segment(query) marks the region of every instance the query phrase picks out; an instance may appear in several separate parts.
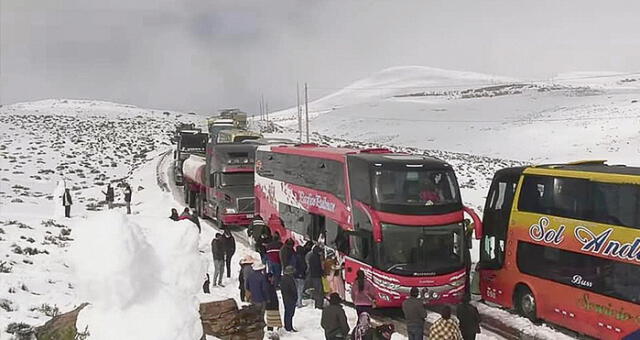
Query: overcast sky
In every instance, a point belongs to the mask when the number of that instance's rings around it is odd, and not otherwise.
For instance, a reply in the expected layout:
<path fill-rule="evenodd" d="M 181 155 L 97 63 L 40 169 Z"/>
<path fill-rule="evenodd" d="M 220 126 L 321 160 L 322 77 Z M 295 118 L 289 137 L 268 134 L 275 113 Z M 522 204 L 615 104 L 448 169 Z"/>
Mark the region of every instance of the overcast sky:
<path fill-rule="evenodd" d="M 209 113 L 224 107 L 240 107 L 250 112 L 256 112 L 259 95 L 263 92 L 273 110 L 295 105 L 295 81 L 308 82 L 312 88 L 338 88 L 389 66 L 419 65 L 528 78 L 546 78 L 560 72 L 596 70 L 630 72 L 640 71 L 640 1 L 562 1 L 470 0 L 466 1 L 338 0 L 334 1 L 302 0 L 114 0 L 104 1 L 70 0 L 0 0 L 0 104 L 47 98 L 93 98 L 150 107 Z M 327 91 L 311 90 L 311 97 L 318 97 Z"/>

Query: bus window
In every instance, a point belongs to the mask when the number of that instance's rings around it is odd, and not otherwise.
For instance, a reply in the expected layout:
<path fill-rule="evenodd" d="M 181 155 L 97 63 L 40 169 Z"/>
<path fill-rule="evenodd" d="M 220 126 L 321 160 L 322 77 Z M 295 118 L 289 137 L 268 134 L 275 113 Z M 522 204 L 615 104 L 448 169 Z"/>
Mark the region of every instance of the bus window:
<path fill-rule="evenodd" d="M 331 219 L 326 219 L 326 242 L 327 246 L 337 250 L 342 253 L 349 253 L 348 244 L 348 238 L 344 231 L 340 226 L 340 225 Z"/>
<path fill-rule="evenodd" d="M 626 184 L 601 183 L 593 182 L 593 196 L 594 200 L 592 221 L 636 228 L 640 228 L 640 223 L 639 214 L 640 210 L 639 203 L 640 188 L 636 185 Z"/>
<path fill-rule="evenodd" d="M 483 222 L 484 226 L 484 235 L 481 241 L 480 261 L 486 269 L 497 269 L 501 268 L 504 262 L 506 237 L 515 193 L 520 174 L 518 173 L 509 172 L 496 174 L 489 193 L 487 203 L 485 207 Z"/>
<path fill-rule="evenodd" d="M 365 212 L 356 207 L 354 210 L 354 222 L 355 232 L 350 233 L 349 243 L 350 249 L 350 256 L 368 264 L 373 264 L 373 254 L 372 247 L 373 243 L 372 224 Z"/>
<path fill-rule="evenodd" d="M 640 303 L 640 292 L 637 288 L 637 277 L 640 277 L 640 266 L 628 263 L 620 262 L 599 257 L 521 241 L 518 242 L 517 263 L 519 270 L 523 273 L 579 288 L 596 293 L 635 303 Z"/>
<path fill-rule="evenodd" d="M 520 196 L 518 209 L 524 211 L 577 219 L 587 219 L 590 212 L 590 186 L 588 180 L 571 178 L 542 176 L 526 176 L 523 182 L 522 191 Z"/>

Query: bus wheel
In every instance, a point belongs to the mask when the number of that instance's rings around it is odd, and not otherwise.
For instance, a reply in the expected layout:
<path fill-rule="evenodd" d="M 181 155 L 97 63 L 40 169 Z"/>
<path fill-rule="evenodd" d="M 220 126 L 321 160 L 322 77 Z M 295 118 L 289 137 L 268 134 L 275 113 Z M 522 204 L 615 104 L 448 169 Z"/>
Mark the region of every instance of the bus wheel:
<path fill-rule="evenodd" d="M 522 285 L 517 288 L 516 293 L 516 306 L 518 313 L 522 316 L 527 318 L 533 322 L 538 321 L 537 314 L 537 306 L 535 297 L 531 291 L 527 286 Z"/>

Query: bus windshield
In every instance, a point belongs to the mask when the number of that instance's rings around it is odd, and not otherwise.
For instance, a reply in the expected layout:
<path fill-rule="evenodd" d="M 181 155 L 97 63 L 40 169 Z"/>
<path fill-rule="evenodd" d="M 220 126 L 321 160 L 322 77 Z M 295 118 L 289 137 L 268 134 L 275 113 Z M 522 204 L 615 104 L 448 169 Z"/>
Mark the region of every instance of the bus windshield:
<path fill-rule="evenodd" d="M 221 184 L 223 187 L 234 186 L 253 186 L 254 176 L 253 172 L 239 172 L 237 173 L 223 173 L 221 177 Z"/>
<path fill-rule="evenodd" d="M 453 171 L 443 170 L 427 170 L 406 168 L 404 169 L 376 169 L 373 174 L 374 196 L 377 203 L 385 205 L 437 206 L 460 202 L 457 185 Z"/>
<path fill-rule="evenodd" d="M 383 270 L 400 275 L 406 275 L 425 276 L 447 274 L 463 267 L 463 250 L 465 244 L 463 240 L 463 225 L 459 223 L 442 226 L 404 226 L 382 223 L 383 242 L 379 246 L 378 267 Z"/>

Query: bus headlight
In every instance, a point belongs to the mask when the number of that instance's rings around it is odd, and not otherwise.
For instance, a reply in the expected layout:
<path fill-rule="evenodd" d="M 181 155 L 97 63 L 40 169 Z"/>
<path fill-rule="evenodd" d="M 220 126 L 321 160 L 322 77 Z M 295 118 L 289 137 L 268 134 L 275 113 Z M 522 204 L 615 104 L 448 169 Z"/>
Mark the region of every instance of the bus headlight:
<path fill-rule="evenodd" d="M 237 210 L 234 208 L 225 208 L 225 213 L 229 214 L 233 214 L 237 213 Z"/>
<path fill-rule="evenodd" d="M 439 294 L 438 293 L 434 291 L 435 292 L 431 292 L 430 297 L 430 298 L 434 300 L 438 298 L 439 296 Z"/>

